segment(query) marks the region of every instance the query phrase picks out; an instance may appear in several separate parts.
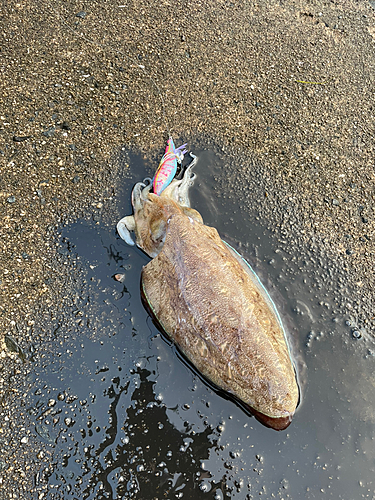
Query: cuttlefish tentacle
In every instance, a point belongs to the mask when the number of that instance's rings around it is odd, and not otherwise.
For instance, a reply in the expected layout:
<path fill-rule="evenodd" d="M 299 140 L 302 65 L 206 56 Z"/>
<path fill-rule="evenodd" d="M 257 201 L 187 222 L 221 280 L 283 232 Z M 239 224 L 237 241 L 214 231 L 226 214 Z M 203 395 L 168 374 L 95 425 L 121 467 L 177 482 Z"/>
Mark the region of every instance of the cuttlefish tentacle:
<path fill-rule="evenodd" d="M 195 174 L 191 172 L 197 161 L 197 157 L 191 153 L 190 154 L 193 159 L 191 163 L 187 166 L 184 172 L 183 178 L 180 180 L 175 180 L 168 186 L 163 191 L 160 196 L 171 199 L 182 206 L 186 207 L 190 207 L 190 201 L 188 195 L 188 189 L 192 186 L 196 176 Z"/>
<path fill-rule="evenodd" d="M 184 173 L 184 175 L 178 191 L 179 198 L 178 200 L 179 204 L 183 206 L 190 207 L 190 201 L 188 195 L 188 190 L 193 184 L 197 174 L 191 172 L 192 168 L 194 167 L 197 162 L 197 157 L 191 153 L 190 154 L 193 160 L 187 167 Z"/>
<path fill-rule="evenodd" d="M 149 193 L 152 187 L 151 180 L 146 178 L 144 182 L 140 182 L 135 185 L 133 189 L 132 196 L 132 203 L 135 210 L 135 213 L 143 209 L 144 203 L 147 199 Z M 130 246 L 134 246 L 135 243 L 129 231 L 134 231 L 136 226 L 135 220 L 133 215 L 122 218 L 117 225 L 117 229 L 118 233 L 123 240 Z M 145 185 L 145 181 L 149 181 L 149 184 Z"/>
<path fill-rule="evenodd" d="M 141 195 L 142 189 L 146 187 L 145 183 L 139 182 L 134 186 L 132 193 L 131 198 L 133 208 L 136 210 L 138 205 L 138 211 L 141 207 L 141 205 L 139 205 L 141 199 Z"/>
<path fill-rule="evenodd" d="M 144 202 L 148 200 L 148 195 L 152 188 L 152 184 L 147 185 L 142 182 L 138 182 L 134 187 L 132 193 L 132 204 L 134 208 L 135 213 L 143 209 Z"/>
<path fill-rule="evenodd" d="M 145 186 L 143 190 L 142 188 L 141 194 L 141 198 L 143 202 L 147 201 L 148 199 L 148 194 L 151 192 L 152 188 L 152 184 L 149 184 Z"/>
<path fill-rule="evenodd" d="M 132 238 L 130 232 L 135 230 L 135 220 L 133 215 L 129 216 L 127 216 L 123 218 L 118 222 L 117 226 L 117 230 L 119 235 L 128 245 L 133 246 L 134 246 L 135 243 Z"/>

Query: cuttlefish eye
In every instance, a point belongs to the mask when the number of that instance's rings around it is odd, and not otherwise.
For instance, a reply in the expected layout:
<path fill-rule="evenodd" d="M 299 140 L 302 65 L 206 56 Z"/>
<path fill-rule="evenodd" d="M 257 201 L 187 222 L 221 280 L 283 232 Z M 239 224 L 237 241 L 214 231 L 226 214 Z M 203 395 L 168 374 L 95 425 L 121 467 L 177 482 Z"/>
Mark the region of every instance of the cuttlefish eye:
<path fill-rule="evenodd" d="M 164 241 L 166 232 L 166 221 L 163 219 L 156 219 L 150 223 L 150 231 L 152 240 L 155 242 L 160 242 Z"/>

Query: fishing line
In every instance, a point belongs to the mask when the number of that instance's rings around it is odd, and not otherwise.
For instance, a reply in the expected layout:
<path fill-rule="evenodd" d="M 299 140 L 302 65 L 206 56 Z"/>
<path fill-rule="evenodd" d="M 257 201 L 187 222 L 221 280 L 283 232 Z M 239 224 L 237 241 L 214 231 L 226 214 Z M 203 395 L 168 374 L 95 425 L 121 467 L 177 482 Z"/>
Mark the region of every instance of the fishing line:
<path fill-rule="evenodd" d="M 137 63 L 132 57 L 118 49 L 111 46 L 105 43 L 101 43 L 89 38 L 82 33 L 74 29 L 60 14 L 53 6 L 52 4 L 47 1 L 46 3 L 59 19 L 60 23 L 73 33 L 77 37 L 82 39 L 87 42 L 98 47 L 104 51 L 108 50 L 115 53 L 119 55 L 123 58 L 128 60 L 133 66 L 143 73 L 145 77 L 149 79 L 158 93 L 161 102 L 162 110 L 162 115 L 165 129 L 168 133 L 169 139 L 171 136 L 170 130 L 166 116 L 165 107 L 165 102 L 163 97 L 162 92 L 158 85 L 152 76 L 146 71 L 145 66 Z"/>

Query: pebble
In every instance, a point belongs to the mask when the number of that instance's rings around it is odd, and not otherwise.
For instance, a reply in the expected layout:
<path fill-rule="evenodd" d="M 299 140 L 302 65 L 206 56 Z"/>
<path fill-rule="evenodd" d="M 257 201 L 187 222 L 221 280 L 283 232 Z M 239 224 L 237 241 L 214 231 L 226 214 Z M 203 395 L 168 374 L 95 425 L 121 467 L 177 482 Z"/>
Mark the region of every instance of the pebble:
<path fill-rule="evenodd" d="M 210 490 L 210 486 L 206 483 L 201 483 L 200 487 L 201 491 L 206 492 L 208 492 Z"/>
<path fill-rule="evenodd" d="M 53 136 L 55 132 L 55 128 L 54 127 L 50 127 L 49 129 L 41 133 L 46 137 L 49 138 Z"/>
<path fill-rule="evenodd" d="M 68 249 L 66 248 L 60 248 L 62 247 L 58 248 L 57 252 L 61 255 L 65 256 L 70 255 L 70 253 Z"/>
<path fill-rule="evenodd" d="M 119 273 L 120 274 L 115 274 L 114 277 L 115 280 L 121 283 L 124 282 L 125 278 L 125 274 L 121 274 Z"/>
<path fill-rule="evenodd" d="M 14 338 L 9 334 L 5 334 L 4 341 L 8 351 L 16 353 L 23 359 L 26 357 L 22 349 L 18 344 Z"/>
<path fill-rule="evenodd" d="M 11 195 L 13 196 L 9 196 L 7 199 L 7 202 L 12 204 L 13 203 L 17 200 L 16 199 L 14 195 Z"/>
<path fill-rule="evenodd" d="M 280 481 L 280 485 L 281 485 L 283 489 L 289 489 L 289 481 L 285 478 L 284 478 Z"/>
<path fill-rule="evenodd" d="M 354 338 L 359 339 L 363 336 L 362 335 L 360 331 L 356 329 L 352 331 L 352 334 Z"/>
<path fill-rule="evenodd" d="M 52 443 L 55 441 L 53 439 L 50 435 L 49 429 L 48 425 L 41 423 L 43 424 L 36 423 L 35 426 L 35 431 L 39 436 L 47 441 L 47 442 Z"/>
<path fill-rule="evenodd" d="M 30 138 L 32 136 L 13 136 L 13 141 L 16 142 L 22 142 Z"/>

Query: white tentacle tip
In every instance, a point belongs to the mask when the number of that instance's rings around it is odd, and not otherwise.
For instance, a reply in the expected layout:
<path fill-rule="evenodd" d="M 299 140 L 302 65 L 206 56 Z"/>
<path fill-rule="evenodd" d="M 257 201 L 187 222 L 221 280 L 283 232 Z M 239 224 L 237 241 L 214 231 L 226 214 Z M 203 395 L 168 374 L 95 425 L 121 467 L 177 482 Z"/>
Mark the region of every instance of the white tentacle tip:
<path fill-rule="evenodd" d="M 132 238 L 130 233 L 123 219 L 118 222 L 117 227 L 117 231 L 119 235 L 128 245 L 132 246 L 136 245 Z"/>

